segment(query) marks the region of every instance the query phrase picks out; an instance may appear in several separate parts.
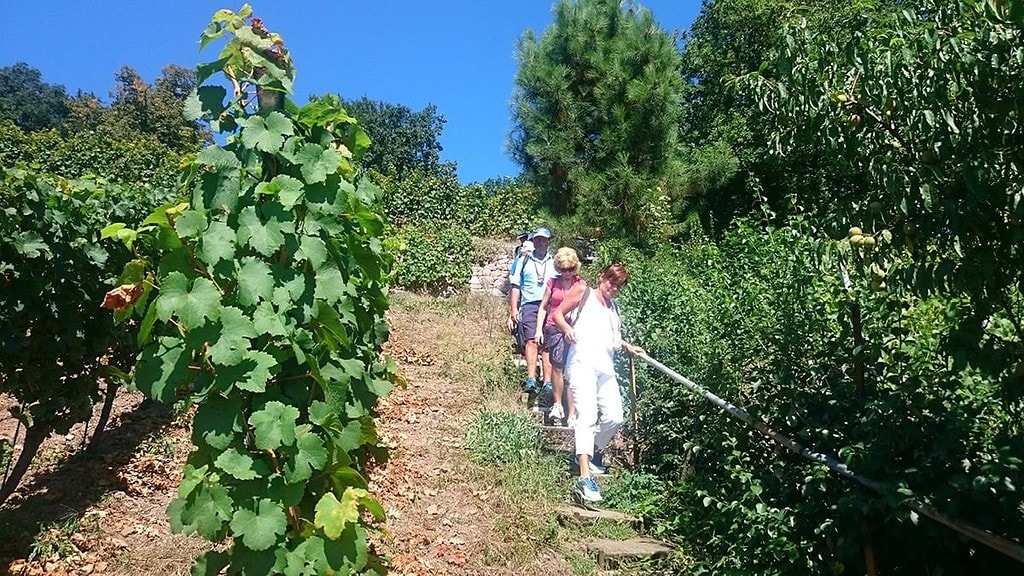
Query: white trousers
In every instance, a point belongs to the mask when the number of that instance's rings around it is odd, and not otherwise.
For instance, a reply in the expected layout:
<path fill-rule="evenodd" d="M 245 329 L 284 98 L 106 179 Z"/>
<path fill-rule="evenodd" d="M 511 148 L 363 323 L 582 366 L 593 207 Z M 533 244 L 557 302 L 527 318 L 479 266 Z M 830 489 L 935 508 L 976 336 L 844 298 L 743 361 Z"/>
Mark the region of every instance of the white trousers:
<path fill-rule="evenodd" d="M 577 455 L 593 456 L 595 447 L 600 450 L 609 444 L 622 424 L 624 419 L 620 391 L 614 373 L 610 374 L 595 371 L 589 366 L 581 362 L 572 362 L 566 369 L 566 375 L 569 379 L 577 414 L 575 429 L 575 450 Z"/>

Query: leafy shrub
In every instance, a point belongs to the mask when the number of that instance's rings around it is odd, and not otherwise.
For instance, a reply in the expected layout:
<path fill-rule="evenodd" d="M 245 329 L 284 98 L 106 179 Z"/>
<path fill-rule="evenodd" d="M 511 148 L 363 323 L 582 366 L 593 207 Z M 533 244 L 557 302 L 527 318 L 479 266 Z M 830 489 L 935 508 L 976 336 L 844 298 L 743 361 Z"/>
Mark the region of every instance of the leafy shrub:
<path fill-rule="evenodd" d="M 955 328 L 974 312 L 963 298 L 938 290 L 929 295 L 913 295 L 915 263 L 891 245 L 868 251 L 825 237 L 798 220 L 786 228 L 771 228 L 741 221 L 716 245 L 701 238 L 650 257 L 623 249 L 614 255 L 626 259 L 632 277 L 620 300 L 628 336 L 642 344 L 653 357 L 763 419 L 774 428 L 826 454 L 836 454 L 858 474 L 884 482 L 885 498 L 853 489 L 852 483 L 785 451 L 674 382 L 640 369 L 638 373 L 645 465 L 671 483 L 661 506 L 671 533 L 704 544 L 704 569 L 717 574 L 802 574 L 861 569 L 865 542 L 899 543 L 875 549 L 880 562 L 903 572 L 927 557 L 950 573 L 963 574 L 975 569 L 1001 570 L 1009 560 L 961 539 L 952 531 L 931 522 L 916 525 L 901 501 L 927 502 L 952 515 L 1009 536 L 1024 531 L 1024 519 L 1012 512 L 1022 507 L 1019 418 L 1022 405 L 1019 385 L 1013 388 L 1014 337 L 1003 314 L 993 314 L 985 324 L 981 350 L 969 348 Z M 888 286 L 880 285 L 875 270 L 884 270 Z M 843 270 L 850 276 L 850 290 L 844 286 Z"/>
<path fill-rule="evenodd" d="M 467 430 L 465 445 L 473 461 L 483 464 L 512 464 L 534 459 L 539 456 L 542 443 L 541 434 L 528 414 L 516 412 L 481 411 Z"/>
<path fill-rule="evenodd" d="M 438 295 L 446 295 L 463 290 L 467 287 L 472 273 L 473 247 L 472 238 L 466 230 L 457 226 L 441 227 L 428 227 L 408 226 L 398 231 L 400 251 L 395 265 L 394 280 L 396 284 L 410 290 L 425 292 Z"/>

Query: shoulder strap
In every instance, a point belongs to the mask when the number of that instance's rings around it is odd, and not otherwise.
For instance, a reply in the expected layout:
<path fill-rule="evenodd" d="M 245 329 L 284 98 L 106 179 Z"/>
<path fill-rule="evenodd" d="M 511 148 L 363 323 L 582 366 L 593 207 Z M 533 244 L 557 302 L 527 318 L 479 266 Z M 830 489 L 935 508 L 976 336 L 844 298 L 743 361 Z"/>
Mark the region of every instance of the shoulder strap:
<path fill-rule="evenodd" d="M 574 325 L 585 303 L 589 296 L 590 290 L 589 285 L 585 287 L 584 294 L 581 299 L 573 309 L 568 314 L 566 320 L 570 325 Z"/>

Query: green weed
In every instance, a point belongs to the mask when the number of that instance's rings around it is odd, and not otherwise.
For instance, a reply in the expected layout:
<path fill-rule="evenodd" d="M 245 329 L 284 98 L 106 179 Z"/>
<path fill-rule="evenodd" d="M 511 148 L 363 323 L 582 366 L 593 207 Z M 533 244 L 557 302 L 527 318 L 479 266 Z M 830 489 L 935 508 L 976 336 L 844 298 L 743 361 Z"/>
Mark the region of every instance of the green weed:
<path fill-rule="evenodd" d="M 80 518 L 74 514 L 59 521 L 42 525 L 31 545 L 28 559 L 29 563 L 36 560 L 43 561 L 52 560 L 61 561 L 80 554 L 81 552 L 70 539 L 78 530 L 80 526 Z"/>
<path fill-rule="evenodd" d="M 467 431 L 465 445 L 472 460 L 480 464 L 512 464 L 528 461 L 535 461 L 539 455 L 542 444 L 542 436 L 528 414 L 485 410 L 481 412 L 470 425 Z"/>

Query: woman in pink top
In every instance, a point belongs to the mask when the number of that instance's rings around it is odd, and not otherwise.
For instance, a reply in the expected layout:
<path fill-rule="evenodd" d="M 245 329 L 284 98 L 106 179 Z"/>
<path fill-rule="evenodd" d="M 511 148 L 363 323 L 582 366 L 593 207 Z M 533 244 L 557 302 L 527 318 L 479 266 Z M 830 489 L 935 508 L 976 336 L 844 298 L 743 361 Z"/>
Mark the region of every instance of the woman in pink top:
<path fill-rule="evenodd" d="M 562 397 L 564 386 L 564 370 L 569 344 L 549 312 L 558 308 L 568 292 L 577 284 L 587 284 L 578 274 L 580 267 L 580 262 L 575 249 L 564 247 L 558 250 L 553 259 L 555 269 L 559 275 L 547 281 L 538 312 L 536 335 L 536 340 L 543 345 L 543 353 L 550 358 L 550 374 L 545 374 L 545 381 L 552 383 L 554 401 L 549 414 L 550 419 L 561 424 L 562 418 L 567 418 L 567 426 L 573 427 L 576 419 L 576 413 L 571 393 L 567 397 L 567 410 L 563 410 Z"/>

